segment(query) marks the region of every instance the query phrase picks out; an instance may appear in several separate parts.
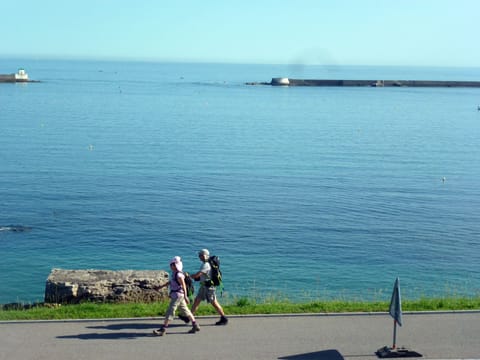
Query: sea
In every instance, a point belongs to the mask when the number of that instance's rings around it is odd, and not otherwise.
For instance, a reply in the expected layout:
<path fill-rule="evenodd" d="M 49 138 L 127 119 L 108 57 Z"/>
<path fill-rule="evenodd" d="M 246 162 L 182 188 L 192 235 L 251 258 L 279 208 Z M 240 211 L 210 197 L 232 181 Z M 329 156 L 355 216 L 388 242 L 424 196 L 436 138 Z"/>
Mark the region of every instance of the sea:
<path fill-rule="evenodd" d="M 400 279 L 402 298 L 480 296 L 480 88 L 336 87 L 294 87 L 251 85 L 247 82 L 269 82 L 274 76 L 307 79 L 442 80 L 480 81 L 480 68 L 401 67 L 318 65 L 276 65 L 25 59 L 0 59 L 0 73 L 13 73 L 23 67 L 35 83 L 0 83 L 0 303 L 43 301 L 46 280 L 52 269 L 167 270 L 170 258 L 181 255 L 186 271 L 196 272 L 200 265 L 196 252 L 204 247 L 220 257 L 224 280 L 220 303 L 249 297 L 261 301 L 287 299 L 292 301 L 341 300 L 389 301 L 396 277 Z"/>

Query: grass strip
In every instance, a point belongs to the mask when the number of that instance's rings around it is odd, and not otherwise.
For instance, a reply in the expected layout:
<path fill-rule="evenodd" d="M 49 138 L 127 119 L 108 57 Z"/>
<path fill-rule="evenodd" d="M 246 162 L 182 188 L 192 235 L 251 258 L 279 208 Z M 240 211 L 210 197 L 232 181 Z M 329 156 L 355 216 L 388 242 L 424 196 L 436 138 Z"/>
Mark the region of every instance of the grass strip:
<path fill-rule="evenodd" d="M 163 317 L 168 307 L 168 302 L 156 303 L 85 303 L 74 305 L 27 306 L 21 309 L 0 309 L 0 321 L 23 320 L 55 320 L 78 319 L 128 318 Z M 254 301 L 247 298 L 241 298 L 232 303 L 224 305 L 225 312 L 229 315 L 278 314 L 323 313 L 376 312 L 387 312 L 389 307 L 389 302 L 337 301 L 333 300 L 323 301 L 314 301 L 302 303 L 291 302 L 287 300 L 277 301 Z M 480 310 L 480 297 L 472 298 L 424 298 L 417 300 L 404 300 L 402 304 L 403 311 L 441 311 L 464 310 Z M 203 303 L 197 311 L 197 315 L 215 315 L 216 313 L 212 306 Z"/>

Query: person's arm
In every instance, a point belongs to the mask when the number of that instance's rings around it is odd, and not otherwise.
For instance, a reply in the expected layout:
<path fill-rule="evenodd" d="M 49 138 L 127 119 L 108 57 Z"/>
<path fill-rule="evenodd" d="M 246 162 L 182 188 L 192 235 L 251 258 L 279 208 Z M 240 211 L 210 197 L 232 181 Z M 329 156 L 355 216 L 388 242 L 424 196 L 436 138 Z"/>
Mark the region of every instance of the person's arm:
<path fill-rule="evenodd" d="M 203 263 L 199 271 L 198 272 L 194 274 L 190 274 L 191 277 L 195 280 L 199 280 L 202 274 L 206 275 L 209 269 L 206 264 L 208 263 Z"/>
<path fill-rule="evenodd" d="M 157 286 L 153 286 L 154 291 L 155 290 L 159 290 L 169 285 L 170 283 L 170 281 L 165 282 L 164 284 Z"/>
<path fill-rule="evenodd" d="M 202 271 L 198 271 L 198 272 L 194 274 L 190 274 L 190 277 L 194 279 L 195 280 L 201 279 L 200 278 L 200 277 L 203 273 Z"/>

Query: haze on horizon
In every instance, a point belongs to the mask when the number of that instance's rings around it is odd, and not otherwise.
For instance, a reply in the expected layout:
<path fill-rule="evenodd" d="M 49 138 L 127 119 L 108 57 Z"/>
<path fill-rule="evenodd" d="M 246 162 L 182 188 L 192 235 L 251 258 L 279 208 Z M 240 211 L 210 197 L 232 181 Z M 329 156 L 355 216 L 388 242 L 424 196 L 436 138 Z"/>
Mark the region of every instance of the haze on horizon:
<path fill-rule="evenodd" d="M 396 2 L 388 0 L 300 0 L 296 1 L 280 0 L 245 1 L 237 2 L 213 0 L 206 2 L 190 0 L 167 2 L 144 0 L 133 3 L 126 0 L 87 0 L 80 2 L 57 0 L 25 0 L 20 3 L 11 1 L 1 6 L 4 15 L 0 27 L 2 38 L 1 58 L 43 58 L 207 62 L 321 65 L 392 65 L 478 67 L 480 63 L 480 49 L 477 44 L 480 24 L 477 18 L 480 13 L 480 0 L 405 0 Z"/>

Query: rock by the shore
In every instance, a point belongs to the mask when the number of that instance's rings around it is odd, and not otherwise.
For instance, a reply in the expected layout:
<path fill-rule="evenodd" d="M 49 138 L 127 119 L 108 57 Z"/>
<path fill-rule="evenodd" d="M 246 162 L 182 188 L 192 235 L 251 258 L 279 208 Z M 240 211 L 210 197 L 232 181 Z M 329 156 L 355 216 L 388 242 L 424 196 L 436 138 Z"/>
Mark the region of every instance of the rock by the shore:
<path fill-rule="evenodd" d="M 45 290 L 45 303 L 60 303 L 73 304 L 86 301 L 105 302 L 144 302 L 146 303 L 166 300 L 168 297 L 168 287 L 156 291 L 155 288 L 167 282 L 169 276 L 167 272 L 162 270 L 123 270 L 119 271 L 101 270 L 75 270 L 53 269 L 47 279 Z"/>

